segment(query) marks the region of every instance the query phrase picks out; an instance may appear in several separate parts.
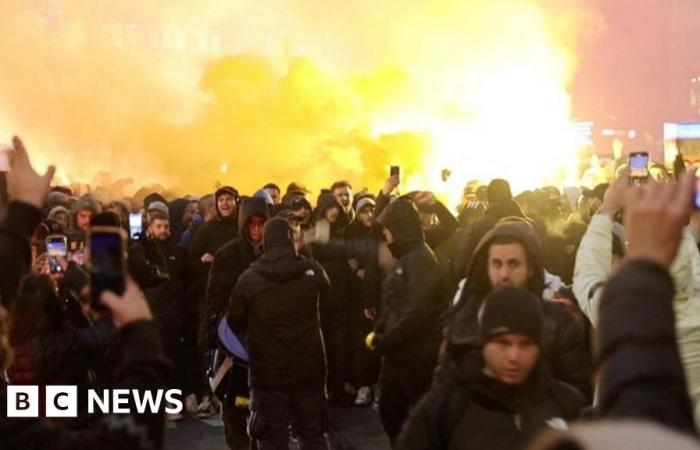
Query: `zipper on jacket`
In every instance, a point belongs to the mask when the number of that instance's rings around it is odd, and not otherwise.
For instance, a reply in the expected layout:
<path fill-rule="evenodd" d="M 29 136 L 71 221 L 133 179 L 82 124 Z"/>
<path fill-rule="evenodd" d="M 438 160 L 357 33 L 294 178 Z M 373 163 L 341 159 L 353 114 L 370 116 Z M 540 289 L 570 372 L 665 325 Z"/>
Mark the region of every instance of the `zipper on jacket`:
<path fill-rule="evenodd" d="M 520 416 L 517 414 L 515 415 L 514 416 L 514 421 L 516 428 L 518 431 L 522 431 L 522 427 L 521 420 Z"/>

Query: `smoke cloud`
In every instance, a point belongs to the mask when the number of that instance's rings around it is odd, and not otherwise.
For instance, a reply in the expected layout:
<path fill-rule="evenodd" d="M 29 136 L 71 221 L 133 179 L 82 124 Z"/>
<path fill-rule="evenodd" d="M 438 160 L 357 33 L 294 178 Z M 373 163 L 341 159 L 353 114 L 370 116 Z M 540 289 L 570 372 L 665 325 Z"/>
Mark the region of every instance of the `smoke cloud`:
<path fill-rule="evenodd" d="M 348 179 L 357 187 L 380 188 L 391 164 L 400 164 L 408 188 L 420 185 L 439 191 L 459 192 L 469 178 L 503 176 L 533 184 L 563 178 L 576 150 L 567 131 L 571 103 L 567 90 L 576 66 L 576 49 L 600 20 L 577 0 L 424 1 L 408 0 L 338 2 L 265 0 L 261 1 L 128 0 L 95 2 L 87 0 L 6 0 L 0 4 L 2 75 L 0 82 L 0 133 L 21 133 L 43 164 L 57 163 L 61 183 L 107 184 L 124 178 L 127 192 L 156 182 L 182 193 L 206 194 L 218 183 L 231 184 L 248 193 L 269 182 L 303 181 L 316 192 L 337 179 Z M 454 173 L 447 183 L 439 179 L 444 167 Z"/>

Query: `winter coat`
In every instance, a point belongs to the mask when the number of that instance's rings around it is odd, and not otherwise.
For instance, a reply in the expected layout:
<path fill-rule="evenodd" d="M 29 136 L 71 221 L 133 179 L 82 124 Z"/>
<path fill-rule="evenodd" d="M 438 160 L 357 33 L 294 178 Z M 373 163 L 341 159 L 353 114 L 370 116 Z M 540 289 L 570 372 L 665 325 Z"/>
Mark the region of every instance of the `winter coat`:
<path fill-rule="evenodd" d="M 543 364 L 538 364 L 524 385 L 515 387 L 506 385 L 495 379 L 475 374 L 471 376 L 472 381 L 464 382 L 435 383 L 417 406 L 407 422 L 396 446 L 397 450 L 437 450 L 441 449 L 460 450 L 481 449 L 522 450 L 532 438 L 545 429 L 565 427 L 568 421 L 575 420 L 586 403 L 581 394 L 570 386 L 555 380 L 550 376 Z"/>
<path fill-rule="evenodd" d="M 442 337 L 443 316 L 448 306 L 444 278 L 434 254 L 425 242 L 419 216 L 414 204 L 407 200 L 398 200 L 388 206 L 379 219 L 385 227 L 391 231 L 394 241 L 389 247 L 397 262 L 384 282 L 382 309 L 381 316 L 375 325 L 376 343 L 376 350 L 397 365 L 411 364 L 412 361 L 424 360 L 424 356 L 436 354 Z"/>
<path fill-rule="evenodd" d="M 208 346 L 215 347 L 217 340 L 216 336 L 218 323 L 221 316 L 226 310 L 234 287 L 242 273 L 256 260 L 262 255 L 262 243 L 256 246 L 251 242 L 247 229 L 248 222 L 253 215 L 261 216 L 267 219 L 269 215 L 269 209 L 263 198 L 249 198 L 242 204 L 238 229 L 238 237 L 226 244 L 217 251 L 210 270 L 207 287 L 206 310 L 204 316 L 206 320 L 206 335 Z"/>
<path fill-rule="evenodd" d="M 601 297 L 598 328 L 600 356 L 598 364 L 602 369 L 600 376 L 599 411 L 603 418 L 650 420 L 697 437 L 692 408 L 676 338 L 676 317 L 672 303 L 674 292 L 673 280 L 667 270 L 648 260 L 632 259 L 625 263 L 608 281 Z"/>
<path fill-rule="evenodd" d="M 545 273 L 543 269 L 541 247 L 537 236 L 529 225 L 525 223 L 510 222 L 501 224 L 485 235 L 477 247 L 468 272 L 468 280 L 461 297 L 452 314 L 446 338 L 446 351 L 442 363 L 442 368 L 446 369 L 459 367 L 464 345 L 470 345 L 479 332 L 478 316 L 483 304 L 483 299 L 492 290 L 487 269 L 488 250 L 492 241 L 497 238 L 505 236 L 517 238 L 525 248 L 530 268 L 533 273 L 526 286 L 533 294 L 541 298 L 545 284 Z M 542 300 L 544 320 L 543 340 L 541 350 L 545 361 L 554 377 L 559 380 L 571 384 L 588 397 L 591 393 L 592 359 L 588 341 L 585 336 L 585 330 L 567 310 L 563 305 Z"/>
<path fill-rule="evenodd" d="M 232 330 L 240 335 L 247 335 L 251 388 L 272 388 L 302 383 L 325 382 L 326 371 L 324 346 L 320 327 L 319 304 L 324 295 L 328 294 L 329 281 L 322 267 L 317 263 L 297 254 L 291 249 L 276 248 L 267 252 L 242 274 L 235 286 L 227 312 L 227 321 Z"/>
<path fill-rule="evenodd" d="M 344 213 L 341 205 L 333 194 L 322 194 L 319 198 L 316 213 L 316 224 L 325 220 L 325 211 L 335 206 L 339 208 L 339 218 L 337 223 L 330 225 L 330 240 L 326 243 L 312 243 L 311 252 L 315 260 L 322 265 L 331 283 L 330 290 L 321 305 L 321 309 L 337 309 L 350 308 L 350 287 L 353 275 L 348 261 L 351 257 L 345 242 L 345 229 L 339 225 L 340 218 Z"/>
<path fill-rule="evenodd" d="M 203 223 L 197 230 L 189 245 L 188 254 L 189 266 L 192 273 L 195 278 L 200 277 L 206 280 L 210 267 L 210 263 L 205 263 L 201 261 L 201 257 L 205 254 L 215 255 L 216 251 L 235 238 L 237 234 L 237 217 L 232 217 L 225 218 L 218 216 L 210 222 Z"/>
<path fill-rule="evenodd" d="M 129 251 L 128 265 L 130 273 L 139 286 L 143 290 L 155 316 L 162 322 L 172 321 L 175 326 L 182 320 L 183 295 L 183 284 L 185 269 L 185 251 L 170 239 L 164 242 L 152 240 L 144 236 L 142 240 L 132 245 Z"/>
<path fill-rule="evenodd" d="M 676 257 L 669 271 L 676 287 L 673 299 L 673 306 L 676 322 L 676 339 L 695 412 L 696 423 L 700 429 L 700 292 L 697 292 L 694 283 L 697 277 L 694 273 L 700 266 L 700 254 L 689 232 L 685 232 Z M 608 215 L 596 214 L 592 219 L 577 254 L 573 289 L 582 311 L 590 320 L 593 326 L 598 328 L 600 304 L 607 278 L 611 272 L 613 223 Z"/>

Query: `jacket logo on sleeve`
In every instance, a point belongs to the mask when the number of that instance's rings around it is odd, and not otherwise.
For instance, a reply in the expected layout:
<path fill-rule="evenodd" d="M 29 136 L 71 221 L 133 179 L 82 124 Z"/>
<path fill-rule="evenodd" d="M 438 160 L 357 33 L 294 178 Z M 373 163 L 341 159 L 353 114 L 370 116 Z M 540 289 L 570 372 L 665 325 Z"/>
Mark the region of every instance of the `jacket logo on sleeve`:
<path fill-rule="evenodd" d="M 563 431 L 568 430 L 568 425 L 564 419 L 557 417 L 556 417 L 549 419 L 546 423 L 551 429 Z"/>
<path fill-rule="evenodd" d="M 309 276 L 315 276 L 315 271 L 314 273 L 313 269 L 309 269 L 305 271 L 305 274 Z"/>

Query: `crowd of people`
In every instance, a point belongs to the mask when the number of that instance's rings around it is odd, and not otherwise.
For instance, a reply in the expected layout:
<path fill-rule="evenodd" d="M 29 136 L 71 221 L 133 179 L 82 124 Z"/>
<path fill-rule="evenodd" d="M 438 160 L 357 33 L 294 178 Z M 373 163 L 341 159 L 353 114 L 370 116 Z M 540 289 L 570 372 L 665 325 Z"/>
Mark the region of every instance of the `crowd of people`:
<path fill-rule="evenodd" d="M 282 189 L 272 181 L 246 196 L 232 186 L 221 186 L 208 196 L 171 198 L 163 192 L 102 202 L 90 194 L 75 197 L 70 188 L 52 185 L 53 167 L 42 176 L 33 169 L 23 143 L 15 137 L 7 181 L 9 197 L 0 222 L 0 401 L 0 448 L 25 449 L 162 449 L 165 420 L 222 415 L 225 443 L 232 449 L 287 449 L 291 438 L 303 449 L 329 449 L 329 408 L 375 407 L 393 449 L 516 449 L 659 448 L 696 448 L 700 408 L 700 215 L 691 208 L 696 180 L 693 173 L 632 185 L 623 166 L 612 183 L 562 192 L 553 185 L 513 195 L 507 179 L 468 183 L 456 215 L 429 191 L 399 193 L 400 177 L 391 175 L 376 195 L 340 179 L 316 194 L 297 181 Z M 171 414 L 88 415 L 82 408 L 77 419 L 23 419 L 6 417 L 7 385 L 76 385 L 81 389 L 181 389 L 185 411 Z M 125 293 L 106 292 L 100 297 L 106 311 L 91 306 L 88 241 L 92 227 L 119 227 L 129 236 Z M 46 239 L 64 235 L 68 250 L 65 257 L 48 254 Z"/>

